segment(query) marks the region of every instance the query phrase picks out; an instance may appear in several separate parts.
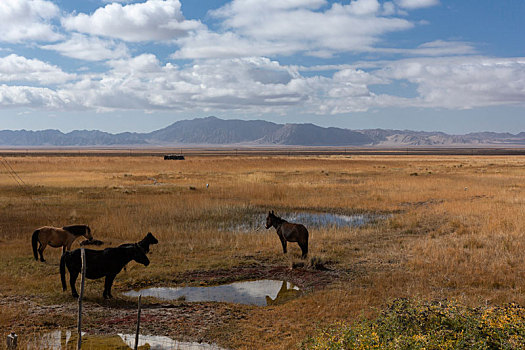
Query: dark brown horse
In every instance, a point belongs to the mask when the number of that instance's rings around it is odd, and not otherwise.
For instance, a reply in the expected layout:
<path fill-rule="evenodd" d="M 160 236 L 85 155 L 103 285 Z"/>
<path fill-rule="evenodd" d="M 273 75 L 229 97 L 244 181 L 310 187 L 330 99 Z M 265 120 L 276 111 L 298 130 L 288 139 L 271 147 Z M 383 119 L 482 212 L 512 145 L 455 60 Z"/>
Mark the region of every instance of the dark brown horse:
<path fill-rule="evenodd" d="M 38 253 L 40 256 L 40 261 L 44 262 L 43 252 L 47 245 L 57 248 L 59 247 L 63 247 L 63 252 L 70 250 L 73 243 L 78 237 L 83 236 L 89 240 L 92 240 L 91 229 L 86 225 L 71 225 L 60 228 L 48 226 L 41 227 L 34 231 L 32 235 L 32 246 L 35 260 L 38 260 Z"/>
<path fill-rule="evenodd" d="M 287 242 L 297 242 L 302 252 L 302 259 L 306 258 L 308 253 L 308 232 L 304 225 L 295 223 L 290 223 L 274 214 L 273 209 L 268 215 L 266 219 L 266 230 L 273 226 L 276 230 L 282 245 L 284 255 L 287 253 Z"/>
<path fill-rule="evenodd" d="M 142 248 L 137 244 L 130 244 L 117 247 L 107 248 L 103 250 L 96 250 L 81 248 L 71 251 L 66 251 L 62 256 L 60 262 L 60 272 L 63 291 L 67 290 L 65 275 L 66 266 L 70 275 L 70 284 L 73 297 L 78 298 L 78 294 L 75 285 L 77 279 L 82 267 L 81 256 L 81 249 L 85 249 L 86 267 L 86 278 L 91 279 L 96 279 L 105 277 L 105 283 L 103 297 L 107 299 L 112 297 L 111 292 L 111 287 L 116 276 L 123 268 L 127 264 L 133 260 L 146 266 L 148 266 L 150 262 Z"/>

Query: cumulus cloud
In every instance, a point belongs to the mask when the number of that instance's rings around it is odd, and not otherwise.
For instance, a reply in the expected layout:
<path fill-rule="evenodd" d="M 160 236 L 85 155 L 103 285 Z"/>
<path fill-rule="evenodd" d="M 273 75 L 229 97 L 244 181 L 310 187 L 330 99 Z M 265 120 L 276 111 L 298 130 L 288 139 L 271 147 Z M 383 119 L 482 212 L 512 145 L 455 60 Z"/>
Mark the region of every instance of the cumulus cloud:
<path fill-rule="evenodd" d="M 212 32 L 208 30 L 202 30 L 190 34 L 189 36 L 176 40 L 180 47 L 171 57 L 175 59 L 192 59 L 215 58 L 229 58 L 259 56 L 291 55 L 297 52 L 308 50 L 308 46 L 303 43 L 298 42 L 294 42 L 262 40 L 255 41 L 249 38 L 238 35 L 232 32 L 220 33 Z"/>
<path fill-rule="evenodd" d="M 396 31 L 404 30 L 414 27 L 411 22 L 403 18 L 385 17 L 380 15 L 381 6 L 377 0 L 355 0 L 346 5 L 335 3 L 329 6 L 326 1 L 315 0 L 301 1 L 291 1 L 270 0 L 266 1 L 244 0 L 233 0 L 232 2 L 210 14 L 216 18 L 222 20 L 222 32 L 214 32 L 204 29 L 194 33 L 189 37 L 177 40 L 180 48 L 172 57 L 183 58 L 226 57 L 230 49 L 239 56 L 254 54 L 265 56 L 278 55 L 289 55 L 300 52 L 319 57 L 327 57 L 340 52 L 367 52 L 385 34 Z"/>
<path fill-rule="evenodd" d="M 444 58 L 408 59 L 390 63 L 376 73 L 379 77 L 398 80 L 406 80 L 417 85 L 417 90 L 420 96 L 408 103 L 414 105 L 426 107 L 437 107 L 455 109 L 466 109 L 486 106 L 510 104 L 524 104 L 525 98 L 525 58 L 496 58 L 474 57 L 451 57 Z"/>
<path fill-rule="evenodd" d="M 75 79 L 76 75 L 63 72 L 59 67 L 46 63 L 36 59 L 29 59 L 15 54 L 11 54 L 0 58 L 0 82 L 15 82 L 20 81 L 33 82 L 43 84 L 58 84 L 63 83 L 69 80 Z"/>
<path fill-rule="evenodd" d="M 22 107 L 52 109 L 61 109 L 67 106 L 70 102 L 62 97 L 58 92 L 49 88 L 22 86 L 9 86 L 3 83 L 0 87 L 0 106 L 9 108 Z"/>
<path fill-rule="evenodd" d="M 299 76 L 292 68 L 280 66 L 277 62 L 264 58 L 225 59 L 221 60 L 206 60 L 187 67 L 179 67 L 169 63 L 162 65 L 154 55 L 147 54 L 128 59 L 110 61 L 111 71 L 95 77 L 87 76 L 63 87 L 63 91 L 80 105 L 101 110 L 110 109 L 142 109 L 146 110 L 165 109 L 173 109 L 177 110 L 218 108 L 225 109 L 251 109 L 293 104 L 304 99 L 306 95 L 296 88 L 295 80 Z"/>
<path fill-rule="evenodd" d="M 105 40 L 98 38 L 77 33 L 73 33 L 69 39 L 60 43 L 49 45 L 42 45 L 41 48 L 43 49 L 56 51 L 65 56 L 77 59 L 89 61 L 99 61 L 111 59 L 115 59 L 129 56 L 128 50 L 125 44 L 116 42 L 113 40 Z"/>
<path fill-rule="evenodd" d="M 112 3 L 98 9 L 91 15 L 82 13 L 75 15 L 71 15 L 62 19 L 62 25 L 68 30 L 95 35 L 119 39 L 132 42 L 172 40 L 187 35 L 189 31 L 201 28 L 202 24 L 198 21 L 185 19 L 181 11 L 181 5 L 179 0 L 149 0 L 143 3 L 129 4 L 124 6 L 118 3 Z"/>
<path fill-rule="evenodd" d="M 20 43 L 26 41 L 44 41 L 49 42 L 61 39 L 61 35 L 56 32 L 51 22 L 55 18 L 59 16 L 59 9 L 52 1 L 38 0 L 2 0 L 0 3 L 0 31 L 3 35 L 0 35 L 0 41 L 11 43 Z"/>
<path fill-rule="evenodd" d="M 290 111 L 324 115 L 367 111 L 372 108 L 395 107 L 416 107 L 462 109 L 497 105 L 522 104 L 525 99 L 525 58 L 498 59 L 475 56 L 420 58 L 378 62 L 360 69 L 359 64 L 352 66 L 329 66 L 335 73 L 328 75 L 315 74 L 311 69 L 307 75 L 302 75 L 303 69 L 293 66 L 287 66 L 269 58 L 257 57 L 200 60 L 188 65 L 180 66 L 170 63 L 163 63 L 153 54 L 144 54 L 134 57 L 108 61 L 109 71 L 100 73 L 87 73 L 79 77 L 64 76 L 57 89 L 2 85 L 0 106 L 43 106 L 47 108 L 81 108 L 99 110 L 163 110 L 196 111 L 228 110 L 261 113 L 265 112 L 282 113 Z M 48 72 L 49 76 L 58 76 L 62 73 L 57 68 L 41 62 L 33 62 L 15 55 L 11 55 L 0 60 L 0 81 L 12 81 L 18 74 L 9 72 L 30 72 L 28 66 L 38 73 L 31 81 L 45 81 L 43 72 Z M 396 84 L 408 81 L 415 86 L 417 97 L 404 97 L 374 93 L 372 86 Z"/>

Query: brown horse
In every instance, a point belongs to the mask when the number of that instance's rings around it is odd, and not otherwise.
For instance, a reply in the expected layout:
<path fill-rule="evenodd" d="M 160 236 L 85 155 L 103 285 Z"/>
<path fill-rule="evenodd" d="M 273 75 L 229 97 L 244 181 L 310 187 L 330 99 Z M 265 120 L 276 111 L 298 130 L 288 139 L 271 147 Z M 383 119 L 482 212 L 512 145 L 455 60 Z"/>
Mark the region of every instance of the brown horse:
<path fill-rule="evenodd" d="M 273 209 L 268 215 L 266 219 L 266 230 L 273 226 L 276 230 L 282 245 L 284 255 L 287 253 L 287 242 L 297 242 L 302 252 L 302 259 L 306 258 L 308 253 L 308 232 L 304 225 L 295 223 L 290 223 L 274 214 Z"/>
<path fill-rule="evenodd" d="M 34 231 L 32 238 L 32 246 L 35 260 L 38 260 L 38 253 L 40 256 L 40 261 L 44 262 L 43 252 L 47 245 L 57 248 L 59 247 L 63 247 L 63 252 L 70 250 L 73 243 L 78 237 L 83 236 L 89 240 L 92 240 L 91 229 L 86 225 L 71 225 L 60 228 L 48 226 L 41 227 Z"/>

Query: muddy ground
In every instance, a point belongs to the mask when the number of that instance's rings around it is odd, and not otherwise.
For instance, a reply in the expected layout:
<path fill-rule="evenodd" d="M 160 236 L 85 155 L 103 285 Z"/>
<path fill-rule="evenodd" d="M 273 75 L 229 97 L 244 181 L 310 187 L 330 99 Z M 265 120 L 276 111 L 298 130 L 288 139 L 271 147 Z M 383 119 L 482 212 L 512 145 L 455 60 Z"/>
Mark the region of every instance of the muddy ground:
<path fill-rule="evenodd" d="M 144 298 L 142 303 L 141 320 L 141 334 L 165 336 L 181 341 L 215 343 L 228 348 L 228 333 L 236 328 L 235 323 L 246 318 L 259 306 L 214 302 L 187 302 L 183 300 L 170 302 L 161 302 L 152 298 Z M 302 293 L 310 293 L 323 288 L 337 280 L 349 278 L 348 273 L 333 270 L 323 265 L 311 266 L 303 266 L 296 262 L 293 266 L 246 266 L 227 269 L 188 272 L 174 277 L 172 287 L 188 284 L 205 286 L 223 284 L 238 281 L 264 279 L 285 280 L 299 287 Z M 24 310 L 28 317 L 19 318 L 10 327 L 19 334 L 21 339 L 61 329 L 76 330 L 76 320 L 78 312 L 78 303 L 73 297 L 69 303 L 51 305 L 46 304 L 43 298 L 0 295 L 0 307 L 8 306 Z M 89 335 L 103 334 L 110 335 L 118 333 L 134 334 L 137 320 L 137 303 L 121 295 L 124 290 L 115 289 L 113 300 L 104 300 L 100 297 L 86 297 L 83 302 L 83 329 Z M 133 288 L 154 287 L 153 285 L 138 285 Z"/>

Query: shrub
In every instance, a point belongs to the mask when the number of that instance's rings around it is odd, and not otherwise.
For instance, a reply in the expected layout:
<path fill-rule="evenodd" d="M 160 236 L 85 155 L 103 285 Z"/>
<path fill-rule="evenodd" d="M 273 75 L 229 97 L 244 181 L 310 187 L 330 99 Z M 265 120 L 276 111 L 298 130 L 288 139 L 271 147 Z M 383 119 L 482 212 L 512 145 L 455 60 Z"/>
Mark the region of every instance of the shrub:
<path fill-rule="evenodd" d="M 469 308 L 450 301 L 432 302 L 422 302 L 405 299 L 395 299 L 375 320 L 361 320 L 351 325 L 344 323 L 337 324 L 318 332 L 318 334 L 306 340 L 302 345 L 302 349 L 485 349 L 525 349 L 525 308 L 515 304 L 497 307 Z"/>

